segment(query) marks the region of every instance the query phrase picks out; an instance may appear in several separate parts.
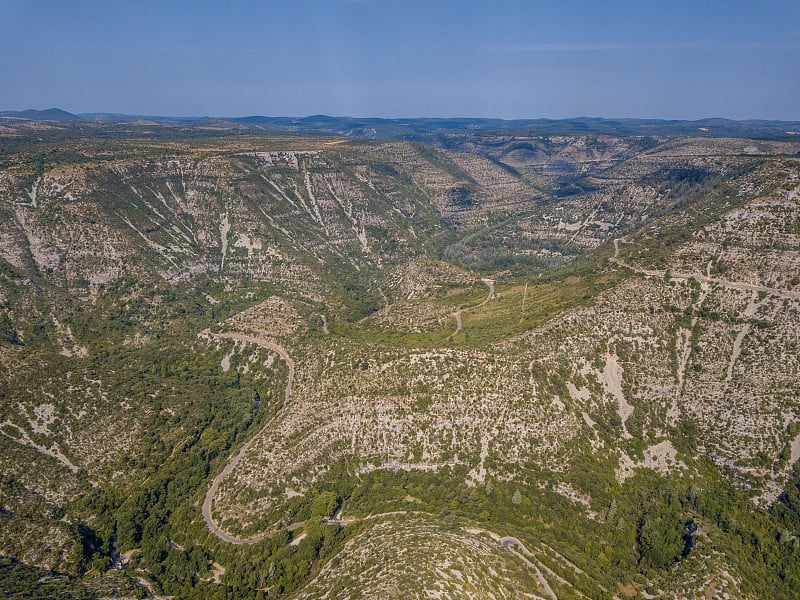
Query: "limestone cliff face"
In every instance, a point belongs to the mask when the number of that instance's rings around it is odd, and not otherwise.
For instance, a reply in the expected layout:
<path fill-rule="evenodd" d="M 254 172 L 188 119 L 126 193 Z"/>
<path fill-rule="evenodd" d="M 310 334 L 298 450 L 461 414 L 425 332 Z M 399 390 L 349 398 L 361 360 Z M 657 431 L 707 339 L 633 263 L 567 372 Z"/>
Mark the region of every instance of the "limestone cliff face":
<path fill-rule="evenodd" d="M 324 142 L 303 141 L 297 144 L 315 149 L 271 150 L 268 141 L 261 150 L 246 151 L 171 152 L 148 157 L 146 147 L 102 161 L 92 156 L 87 164 L 43 168 L 36 172 L 23 163 L 0 173 L 0 208 L 4 217 L 0 226 L 0 256 L 16 267 L 35 270 L 69 286 L 90 288 L 110 282 L 135 263 L 169 281 L 185 280 L 201 273 L 227 281 L 268 281 L 288 287 L 302 282 L 309 295 L 319 294 L 321 272 L 357 272 L 429 253 L 435 240 L 446 231 L 479 227 L 492 217 L 532 209 L 542 194 L 485 160 L 461 168 L 443 152 L 402 143 L 367 146 L 361 144 L 329 146 Z"/>

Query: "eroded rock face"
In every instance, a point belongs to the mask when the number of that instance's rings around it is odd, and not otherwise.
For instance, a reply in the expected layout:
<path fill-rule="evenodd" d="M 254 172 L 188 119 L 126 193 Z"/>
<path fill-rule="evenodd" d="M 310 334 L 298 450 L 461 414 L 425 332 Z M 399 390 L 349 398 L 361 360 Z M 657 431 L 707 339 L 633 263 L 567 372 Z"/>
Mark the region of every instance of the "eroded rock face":
<path fill-rule="evenodd" d="M 0 236 L 0 256 L 17 267 L 30 266 L 72 286 L 98 286 L 118 278 L 134 257 L 174 283 L 203 273 L 227 281 L 267 281 L 287 286 L 305 285 L 307 294 L 319 294 L 319 268 L 359 270 L 409 258 L 425 251 L 442 224 L 463 228 L 484 224 L 488 215 L 510 214 L 530 207 L 541 194 L 483 158 L 465 170 L 438 151 L 421 152 L 413 145 L 395 143 L 366 148 L 263 151 L 198 155 L 188 153 L 168 155 L 161 158 L 121 156 L 111 161 L 46 170 L 38 175 L 22 166 L 0 174 L 3 220 Z M 454 211 L 448 199 L 473 175 L 479 179 L 470 184 L 474 203 Z M 397 171 L 381 171 L 382 164 L 398 164 Z M 324 148 L 324 142 L 305 142 Z"/>

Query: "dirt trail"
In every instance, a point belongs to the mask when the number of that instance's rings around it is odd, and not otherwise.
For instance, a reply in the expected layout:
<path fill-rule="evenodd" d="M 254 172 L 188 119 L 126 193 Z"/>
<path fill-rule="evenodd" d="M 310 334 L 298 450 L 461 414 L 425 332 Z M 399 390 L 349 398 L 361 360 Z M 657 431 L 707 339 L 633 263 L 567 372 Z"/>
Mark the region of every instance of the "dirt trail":
<path fill-rule="evenodd" d="M 687 281 L 693 279 L 701 283 L 712 284 L 731 289 L 746 291 L 763 292 L 775 296 L 790 299 L 800 299 L 800 292 L 795 292 L 753 284 L 749 284 L 744 282 L 735 282 L 720 278 L 713 277 L 708 273 L 704 275 L 678 272 L 670 272 L 670 278 L 674 280 L 683 281 Z M 666 275 L 667 271 L 663 270 L 651 270 L 642 268 L 626 262 L 619 258 L 619 242 L 625 240 L 617 237 L 614 241 L 614 255 L 609 260 L 613 263 L 643 275 L 662 278 Z"/>
<path fill-rule="evenodd" d="M 462 325 L 461 316 L 461 310 L 458 311 L 454 313 L 453 313 L 456 318 L 457 323 L 457 327 L 455 331 L 447 338 L 448 340 L 455 336 L 456 335 L 463 329 Z"/>
<path fill-rule="evenodd" d="M 745 323 L 735 339 L 726 375 L 725 383 L 729 384 L 733 376 L 733 370 L 738 359 L 741 353 L 742 343 L 751 330 L 751 323 Z M 759 308 L 767 299 L 758 300 L 758 294 L 754 292 L 744 312 L 744 316 L 751 318 L 755 316 Z"/>
<path fill-rule="evenodd" d="M 211 508 L 214 497 L 221 483 L 238 465 L 245 453 L 249 450 L 253 443 L 270 423 L 268 422 L 262 429 L 248 440 L 239 451 L 214 478 L 205 497 L 202 507 L 202 514 L 209 530 L 223 541 L 238 545 L 245 545 L 254 544 L 268 536 L 269 532 L 253 538 L 243 539 L 231 535 L 223 530 L 215 523 L 211 514 Z M 269 349 L 277 353 L 287 365 L 289 371 L 284 399 L 284 406 L 290 399 L 295 370 L 294 363 L 291 358 L 283 347 L 273 342 L 259 338 L 235 333 L 221 333 L 215 334 L 206 329 L 199 335 L 222 339 L 226 339 L 255 344 Z"/>
<path fill-rule="evenodd" d="M 255 537 L 246 539 L 238 538 L 223 530 L 215 523 L 211 514 L 213 499 L 222 481 L 238 466 L 239 462 L 255 441 L 270 423 L 266 423 L 262 429 L 251 438 L 214 478 L 204 499 L 202 507 L 202 514 L 209 531 L 224 541 L 237 545 L 252 545 L 270 536 L 273 532 L 268 532 Z M 200 332 L 199 337 L 211 337 L 219 339 L 226 339 L 255 344 L 275 351 L 288 366 L 289 372 L 284 400 L 284 406 L 288 403 L 291 394 L 295 371 L 294 362 L 283 347 L 273 342 L 259 338 L 236 333 L 212 333 L 207 329 Z M 365 516 L 361 519 L 352 518 L 326 519 L 324 523 L 345 526 L 360 520 L 376 519 L 394 515 L 417 514 L 417 511 L 396 511 Z M 296 522 L 286 527 L 289 532 L 304 526 L 304 522 Z M 490 285 L 490 299 L 494 289 Z"/>
<path fill-rule="evenodd" d="M 151 583 L 142 577 L 136 576 L 134 579 L 142 586 L 146 588 L 150 593 L 155 600 L 171 600 L 174 596 L 163 596 L 156 594 L 156 593 Z"/>
<path fill-rule="evenodd" d="M 446 339 L 449 340 L 459 333 L 463 329 L 461 316 L 464 311 L 476 309 L 486 305 L 494 296 L 494 280 L 485 278 L 480 280 L 489 287 L 489 292 L 486 298 L 480 303 L 476 305 L 462 309 L 460 309 L 453 314 L 456 318 L 457 326 L 456 330 Z"/>
<path fill-rule="evenodd" d="M 800 292 L 796 292 L 741 282 L 736 282 L 711 276 L 711 262 L 708 263 L 705 275 L 677 272 L 670 272 L 670 279 L 685 282 L 694 279 L 701 284 L 701 292 L 699 298 L 693 305 L 696 313 L 710 292 L 713 285 L 735 290 L 766 294 L 787 299 L 800 299 Z M 683 390 L 685 378 L 685 372 L 691 353 L 691 334 L 699 317 L 694 316 L 691 323 L 692 328 L 688 330 L 682 329 L 678 332 L 677 348 L 679 356 L 678 370 L 676 374 L 677 382 L 676 396 L 668 412 L 668 417 L 674 420 L 678 413 L 678 402 Z M 619 242 L 625 242 L 624 238 L 617 238 L 613 240 L 614 254 L 609 260 L 613 263 L 643 275 L 662 278 L 666 276 L 667 271 L 645 269 L 629 263 L 619 258 Z M 729 383 L 733 375 L 734 366 L 741 352 L 741 345 L 750 330 L 750 325 L 746 324 L 739 333 L 735 340 L 732 354 L 727 370 L 725 383 Z M 751 300 L 745 315 L 752 316 L 755 312 L 755 300 Z"/>
<path fill-rule="evenodd" d="M 592 213 L 583 221 L 582 221 L 577 229 L 567 244 L 572 244 L 583 229 L 585 229 L 587 225 L 593 221 L 596 215 L 598 210 L 605 200 L 603 197 L 593 209 Z"/>
<path fill-rule="evenodd" d="M 500 543 L 511 552 L 515 554 L 524 561 L 526 565 L 534 571 L 538 580 L 548 595 L 554 600 L 558 600 L 556 595 L 545 578 L 538 566 L 526 558 L 526 556 L 533 558 L 532 554 L 520 540 L 514 537 L 507 536 L 500 539 Z M 519 547 L 520 552 L 513 548 L 515 546 Z"/>

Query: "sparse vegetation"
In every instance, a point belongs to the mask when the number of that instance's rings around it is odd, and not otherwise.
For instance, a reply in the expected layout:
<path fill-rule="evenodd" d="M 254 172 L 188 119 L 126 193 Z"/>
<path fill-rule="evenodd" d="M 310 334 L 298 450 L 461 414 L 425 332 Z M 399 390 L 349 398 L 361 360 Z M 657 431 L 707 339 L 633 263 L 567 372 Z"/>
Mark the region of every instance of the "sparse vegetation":
<path fill-rule="evenodd" d="M 139 597 L 152 593 L 183 598 L 286 597 L 303 598 L 520 596 L 613 598 L 623 596 L 792 598 L 799 586 L 797 473 L 800 448 L 797 325 L 800 308 L 796 143 L 760 141 L 757 153 L 742 151 L 749 141 L 453 133 L 443 149 L 421 143 L 304 137 L 119 126 L 29 132 L 24 125 L 15 139 L 0 138 L 0 587 L 16 596 Z M 242 544 L 227 543 L 209 530 L 200 510 L 212 480 L 241 451 L 241 457 L 213 495 L 212 520 Z"/>

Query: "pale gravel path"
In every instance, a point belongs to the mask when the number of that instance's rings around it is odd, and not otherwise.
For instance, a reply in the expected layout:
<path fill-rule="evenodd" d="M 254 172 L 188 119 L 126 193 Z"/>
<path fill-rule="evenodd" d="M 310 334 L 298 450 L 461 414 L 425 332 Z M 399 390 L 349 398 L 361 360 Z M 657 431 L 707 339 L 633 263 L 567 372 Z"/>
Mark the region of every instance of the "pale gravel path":
<path fill-rule="evenodd" d="M 255 441 L 270 423 L 266 423 L 261 430 L 251 438 L 214 478 L 204 499 L 202 507 L 202 513 L 209 531 L 224 541 L 236 545 L 252 545 L 270 536 L 270 532 L 251 538 L 244 539 L 235 537 L 222 529 L 215 523 L 211 514 L 211 506 L 215 495 L 222 481 L 237 467 L 239 462 Z M 295 370 L 294 362 L 283 347 L 273 342 L 260 338 L 234 333 L 212 333 L 207 329 L 200 332 L 199 337 L 213 337 L 219 339 L 226 339 L 255 344 L 275 351 L 288 366 L 289 372 L 285 394 L 284 407 L 290 399 Z M 395 515 L 418 514 L 418 511 L 394 511 L 385 513 L 372 514 L 360 519 L 354 518 L 325 519 L 324 523 L 345 526 L 360 520 L 368 520 L 382 518 Z M 292 531 L 304 526 L 304 521 L 290 524 L 286 529 Z M 490 286 L 491 291 L 489 299 L 493 293 L 493 287 Z"/>
<path fill-rule="evenodd" d="M 252 538 L 242 539 L 231 535 L 223 530 L 215 523 L 211 514 L 211 508 L 214 497 L 221 483 L 238 465 L 245 453 L 249 450 L 253 443 L 267 427 L 271 423 L 267 422 L 260 431 L 250 438 L 237 453 L 214 478 L 205 497 L 202 507 L 202 514 L 209 530 L 222 540 L 235 545 L 248 545 L 257 543 L 269 535 L 268 533 Z M 295 370 L 294 362 L 283 347 L 273 342 L 259 338 L 235 333 L 221 333 L 215 334 L 206 329 L 200 335 L 255 344 L 276 352 L 287 365 L 289 371 L 284 398 L 284 406 L 289 401 L 291 393 Z"/>
<path fill-rule="evenodd" d="M 674 280 L 685 281 L 693 279 L 699 282 L 703 288 L 700 298 L 694 307 L 698 307 L 709 293 L 711 284 L 730 289 L 744 291 L 761 292 L 778 297 L 795 300 L 800 299 L 800 292 L 797 292 L 742 282 L 735 282 L 720 278 L 712 277 L 710 273 L 711 263 L 710 261 L 704 275 L 676 272 L 670 272 L 670 278 Z M 613 241 L 614 247 L 614 255 L 610 258 L 610 262 L 644 275 L 656 277 L 664 277 L 667 272 L 662 270 L 651 270 L 642 268 L 629 263 L 619 258 L 619 243 L 625 239 L 616 237 Z M 727 370 L 725 383 L 729 383 L 733 375 L 733 369 L 741 351 L 741 344 L 750 330 L 750 326 L 746 323 L 735 339 L 732 355 Z M 683 372 L 689 354 L 684 347 L 684 359 L 679 367 L 678 378 L 678 397 L 683 389 Z M 752 300 L 745 314 L 754 314 L 756 305 Z M 685 347 L 689 347 L 690 340 L 688 336 L 684 341 Z M 693 317 L 692 326 L 696 323 L 698 317 Z M 672 406 L 671 410 L 677 407 Z"/>
<path fill-rule="evenodd" d="M 686 281 L 693 279 L 701 283 L 712 284 L 731 289 L 743 291 L 748 291 L 763 292 L 775 296 L 790 299 L 800 299 L 800 292 L 797 292 L 742 282 L 736 282 L 710 276 L 709 274 L 703 275 L 678 272 L 670 272 L 670 278 L 674 280 Z M 619 253 L 619 241 L 625 241 L 621 237 L 614 239 L 614 255 L 609 260 L 613 263 L 636 272 L 647 276 L 663 278 L 668 271 L 662 270 L 651 270 L 642 268 L 624 261 L 618 257 Z"/>
<path fill-rule="evenodd" d="M 500 543 L 511 552 L 523 560 L 528 567 L 535 571 L 536 576 L 540 583 L 552 600 L 559 600 L 542 573 L 538 566 L 527 559 L 526 555 L 533 558 L 532 554 L 520 540 L 514 537 L 508 536 L 500 539 Z M 520 551 L 515 550 L 513 546 L 520 548 Z"/>
<path fill-rule="evenodd" d="M 170 600 L 174 597 L 170 596 L 161 596 L 156 593 L 151 583 L 142 577 L 137 576 L 134 577 L 135 581 L 147 589 L 155 600 Z"/>
<path fill-rule="evenodd" d="M 486 305 L 494 296 L 494 280 L 484 278 L 480 280 L 489 287 L 489 292 L 486 298 L 479 304 L 456 311 L 453 315 L 456 317 L 457 327 L 455 331 L 446 339 L 449 340 L 463 330 L 461 316 L 464 311 L 476 309 Z"/>

